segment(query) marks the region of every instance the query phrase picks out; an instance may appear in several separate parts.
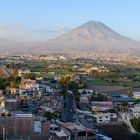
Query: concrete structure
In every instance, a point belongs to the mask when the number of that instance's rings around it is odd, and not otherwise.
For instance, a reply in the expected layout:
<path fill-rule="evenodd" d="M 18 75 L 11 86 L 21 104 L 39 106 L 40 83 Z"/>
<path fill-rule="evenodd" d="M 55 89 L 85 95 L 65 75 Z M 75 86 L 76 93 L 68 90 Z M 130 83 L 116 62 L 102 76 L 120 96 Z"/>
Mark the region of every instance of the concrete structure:
<path fill-rule="evenodd" d="M 100 114 L 93 115 L 93 120 L 98 123 L 106 123 L 114 121 L 118 120 L 117 119 L 117 114 L 113 113 L 98 113 Z"/>
<path fill-rule="evenodd" d="M 4 126 L 5 130 L 5 136 L 7 139 L 14 140 L 47 140 L 49 139 L 50 127 L 49 122 L 41 122 L 39 123 L 39 127 L 37 126 L 38 124 L 36 122 L 38 121 L 34 121 L 35 119 L 33 115 L 31 114 L 12 114 L 12 116 L 8 117 L 0 117 L 0 135 L 1 137 L 3 132 L 2 130 Z"/>
<path fill-rule="evenodd" d="M 140 92 L 133 92 L 133 97 L 136 99 L 140 99 Z"/>
<path fill-rule="evenodd" d="M 113 108 L 113 103 L 110 101 L 93 101 L 92 104 L 92 111 L 99 112 L 101 112 L 108 111 L 108 110 Z"/>
<path fill-rule="evenodd" d="M 122 104 L 127 103 L 131 105 L 133 104 L 135 100 L 132 98 L 125 95 L 113 95 L 112 97 L 112 101 L 114 105 L 118 105 Z"/>
<path fill-rule="evenodd" d="M 18 70 L 18 74 L 19 76 L 23 76 L 23 75 L 31 73 L 31 71 L 29 70 Z"/>
<path fill-rule="evenodd" d="M 91 129 L 85 128 L 75 123 L 67 122 L 65 123 L 60 124 L 62 125 L 62 128 L 64 131 L 68 136 L 67 140 L 96 140 L 96 133 L 95 131 Z"/>
<path fill-rule="evenodd" d="M 13 94 L 17 94 L 19 90 L 16 88 L 10 88 L 10 93 Z"/>
<path fill-rule="evenodd" d="M 129 108 L 132 114 L 132 116 L 137 118 L 140 117 L 140 104 L 136 104 L 135 106 L 134 104 L 134 107 Z"/>
<path fill-rule="evenodd" d="M 39 84 L 35 81 L 37 80 L 32 80 L 28 79 L 26 80 L 22 80 L 20 86 L 19 84 L 20 89 L 34 90 L 40 91 L 39 90 Z"/>
<path fill-rule="evenodd" d="M 6 109 L 10 111 L 13 111 L 18 109 L 18 103 L 16 99 L 11 99 L 13 98 L 7 99 L 8 98 L 3 98 L 3 100 L 1 100 L 0 105 L 0 107 Z"/>
<path fill-rule="evenodd" d="M 85 96 L 80 96 L 79 100 L 81 104 L 82 103 L 88 103 L 89 102 L 89 98 Z"/>
<path fill-rule="evenodd" d="M 80 102 L 83 103 L 88 103 L 91 96 L 92 96 L 93 92 L 93 90 L 87 89 L 80 89 L 77 91 L 81 94 L 80 97 Z"/>
<path fill-rule="evenodd" d="M 54 92 L 54 89 L 50 88 L 52 87 L 48 85 L 46 85 L 45 91 L 47 92 L 45 93 L 50 93 Z"/>
<path fill-rule="evenodd" d="M 89 94 L 89 95 L 93 94 L 93 90 L 89 89 L 79 89 L 78 92 L 82 94 Z"/>

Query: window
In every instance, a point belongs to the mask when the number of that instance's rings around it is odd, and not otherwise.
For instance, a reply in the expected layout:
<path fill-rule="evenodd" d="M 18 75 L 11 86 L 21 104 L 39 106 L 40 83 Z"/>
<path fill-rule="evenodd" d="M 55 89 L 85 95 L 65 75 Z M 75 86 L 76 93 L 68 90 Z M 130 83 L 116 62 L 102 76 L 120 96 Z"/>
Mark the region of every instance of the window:
<path fill-rule="evenodd" d="M 78 132 L 78 136 L 86 136 L 86 132 L 85 131 L 83 132 Z"/>

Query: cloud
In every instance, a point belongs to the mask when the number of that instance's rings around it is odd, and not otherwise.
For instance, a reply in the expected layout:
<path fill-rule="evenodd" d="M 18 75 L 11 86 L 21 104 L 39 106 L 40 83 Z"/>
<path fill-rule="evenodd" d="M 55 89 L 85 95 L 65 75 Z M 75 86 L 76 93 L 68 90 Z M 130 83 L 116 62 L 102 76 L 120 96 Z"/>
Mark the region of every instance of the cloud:
<path fill-rule="evenodd" d="M 13 24 L 9 25 L 0 25 L 0 38 L 5 39 L 14 40 L 31 41 L 45 41 L 49 39 L 54 38 L 67 32 L 71 30 L 70 28 L 58 27 L 60 26 L 56 27 L 52 27 L 43 29 L 32 29 L 25 26 L 21 24 Z"/>

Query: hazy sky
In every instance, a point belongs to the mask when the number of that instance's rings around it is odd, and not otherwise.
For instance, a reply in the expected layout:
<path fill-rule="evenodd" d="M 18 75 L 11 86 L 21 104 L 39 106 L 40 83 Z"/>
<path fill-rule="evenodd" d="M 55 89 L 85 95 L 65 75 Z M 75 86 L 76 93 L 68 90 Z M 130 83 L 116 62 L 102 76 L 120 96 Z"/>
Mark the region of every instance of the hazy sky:
<path fill-rule="evenodd" d="M 88 21 L 92 20 L 101 21 L 103 22 L 114 30 L 122 34 L 135 39 L 140 40 L 140 0 L 0 0 L 0 38 L 18 39 L 27 40 L 25 39 L 38 40 L 45 40 L 52 37 L 63 33 Z"/>

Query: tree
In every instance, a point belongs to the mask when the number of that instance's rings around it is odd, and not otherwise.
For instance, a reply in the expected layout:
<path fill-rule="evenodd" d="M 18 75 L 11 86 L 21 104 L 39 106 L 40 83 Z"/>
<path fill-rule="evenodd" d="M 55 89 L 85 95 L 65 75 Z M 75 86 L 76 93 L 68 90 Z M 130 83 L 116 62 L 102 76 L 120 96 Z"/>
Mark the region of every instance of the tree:
<path fill-rule="evenodd" d="M 10 66 L 9 64 L 8 64 L 6 64 L 6 68 L 8 68 L 9 70 Z"/>
<path fill-rule="evenodd" d="M 52 113 L 48 112 L 44 112 L 43 117 L 44 117 L 48 118 L 46 119 L 50 121 L 52 118 Z"/>
<path fill-rule="evenodd" d="M 74 81 L 70 81 L 68 87 L 68 89 L 72 90 L 73 89 L 78 89 L 78 83 Z"/>
<path fill-rule="evenodd" d="M 13 68 L 12 76 L 14 77 L 18 76 L 18 69 L 17 68 Z"/>
<path fill-rule="evenodd" d="M 37 76 L 33 73 L 29 73 L 29 74 L 24 75 L 24 79 L 35 79 L 36 77 Z"/>
<path fill-rule="evenodd" d="M 89 74 L 92 78 L 97 74 L 97 70 L 91 70 Z"/>
<path fill-rule="evenodd" d="M 107 96 L 99 93 L 97 94 L 95 94 L 91 96 L 90 101 L 107 101 Z"/>
<path fill-rule="evenodd" d="M 129 88 L 127 93 L 130 98 L 131 96 L 132 98 L 133 94 L 132 88 Z"/>
<path fill-rule="evenodd" d="M 70 76 L 64 76 L 66 77 L 62 77 L 60 80 L 60 83 L 63 88 L 66 88 L 67 86 L 67 89 L 70 83 Z"/>
<path fill-rule="evenodd" d="M 136 131 L 140 133 L 140 116 L 139 118 L 135 118 L 131 120 L 131 123 Z"/>

